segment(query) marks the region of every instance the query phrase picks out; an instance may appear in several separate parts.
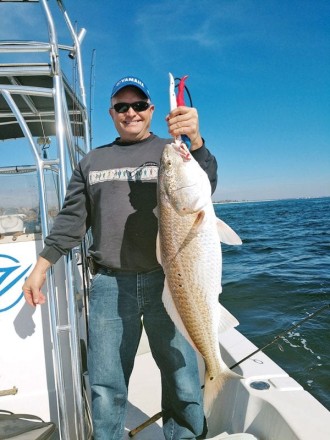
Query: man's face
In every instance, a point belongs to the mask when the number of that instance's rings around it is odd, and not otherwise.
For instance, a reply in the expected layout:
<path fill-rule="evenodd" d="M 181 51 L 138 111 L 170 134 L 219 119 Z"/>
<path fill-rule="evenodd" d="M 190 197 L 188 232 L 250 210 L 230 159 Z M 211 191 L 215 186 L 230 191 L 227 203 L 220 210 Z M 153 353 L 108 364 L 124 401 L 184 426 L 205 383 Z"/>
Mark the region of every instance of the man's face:
<path fill-rule="evenodd" d="M 114 124 L 120 136 L 121 140 L 127 142 L 138 141 L 147 138 L 150 133 L 150 127 L 154 106 L 150 105 L 148 109 L 140 112 L 134 111 L 132 107 L 129 108 L 127 112 L 121 113 L 117 113 L 114 108 L 110 108 L 109 112 L 114 122 Z M 117 103 L 132 103 L 143 100 L 147 101 L 146 97 L 140 93 L 136 87 L 126 87 L 118 92 L 112 99 L 112 106 Z"/>

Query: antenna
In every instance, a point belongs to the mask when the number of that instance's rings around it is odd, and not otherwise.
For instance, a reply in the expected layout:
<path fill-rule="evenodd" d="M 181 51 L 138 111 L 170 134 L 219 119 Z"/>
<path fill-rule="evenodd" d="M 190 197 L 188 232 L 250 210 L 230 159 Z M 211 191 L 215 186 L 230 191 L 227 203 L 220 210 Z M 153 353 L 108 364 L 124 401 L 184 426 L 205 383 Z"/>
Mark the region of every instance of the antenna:
<path fill-rule="evenodd" d="M 93 49 L 92 53 L 90 71 L 90 92 L 89 113 L 89 125 L 90 137 L 91 147 L 92 145 L 92 139 L 93 141 L 92 132 L 92 115 L 94 99 L 94 95 L 95 77 L 95 61 L 96 49 Z"/>

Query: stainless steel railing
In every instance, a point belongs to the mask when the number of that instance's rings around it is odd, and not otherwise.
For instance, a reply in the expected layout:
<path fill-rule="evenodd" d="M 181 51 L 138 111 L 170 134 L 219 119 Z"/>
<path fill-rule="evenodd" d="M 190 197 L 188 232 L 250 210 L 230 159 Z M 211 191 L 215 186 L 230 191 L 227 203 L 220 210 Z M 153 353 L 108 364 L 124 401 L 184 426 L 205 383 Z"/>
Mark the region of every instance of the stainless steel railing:
<path fill-rule="evenodd" d="M 49 53 L 49 61 L 45 68 L 40 64 L 36 72 L 36 66 L 28 63 L 3 66 L 2 75 L 9 77 L 9 84 L 0 84 L 0 92 L 14 117 L 10 124 L 18 124 L 33 154 L 36 166 L 40 204 L 40 216 L 43 240 L 49 233 L 48 206 L 44 172 L 45 168 L 56 167 L 59 178 L 59 204 L 64 201 L 68 179 L 68 169 L 73 169 L 80 154 L 90 151 L 89 126 L 80 46 L 85 33 L 84 28 L 77 34 L 71 22 L 62 0 L 57 0 L 57 5 L 62 13 L 72 38 L 72 46 L 65 46 L 58 43 L 57 32 L 50 5 L 52 1 L 40 0 L 39 2 L 47 23 L 49 41 L 44 43 L 30 42 L 6 42 L 0 44 L 0 53 Z M 60 439 L 65 440 L 85 440 L 87 436 L 84 397 L 81 366 L 80 340 L 77 317 L 77 308 L 75 296 L 74 279 L 71 256 L 67 256 L 64 264 L 66 297 L 68 308 L 67 326 L 60 323 L 54 273 L 53 268 L 47 273 L 48 306 L 53 347 L 53 364 L 58 412 Z M 53 102 L 51 110 L 47 112 L 50 121 L 54 118 L 55 133 L 57 146 L 57 159 L 51 160 L 42 158 L 30 123 L 42 115 L 44 109 L 38 109 L 38 98 L 46 98 Z M 74 407 L 75 429 L 73 435 L 68 418 L 68 399 L 64 376 L 60 333 L 68 331 L 71 353 L 71 372 Z M 72 90 L 68 93 L 68 88 L 61 70 L 61 52 L 67 52 L 71 57 L 75 57 L 79 86 L 79 94 Z M 83 146 L 78 149 L 78 156 L 70 117 L 73 111 L 68 104 L 67 96 L 77 99 L 80 117 L 82 122 Z M 16 74 L 28 75 L 32 73 L 37 82 L 38 75 L 48 75 L 51 80 L 50 87 L 26 86 L 14 80 Z M 24 103 L 24 108 L 20 108 L 14 98 L 18 94 Z M 31 3 L 37 3 L 37 0 L 32 0 Z"/>

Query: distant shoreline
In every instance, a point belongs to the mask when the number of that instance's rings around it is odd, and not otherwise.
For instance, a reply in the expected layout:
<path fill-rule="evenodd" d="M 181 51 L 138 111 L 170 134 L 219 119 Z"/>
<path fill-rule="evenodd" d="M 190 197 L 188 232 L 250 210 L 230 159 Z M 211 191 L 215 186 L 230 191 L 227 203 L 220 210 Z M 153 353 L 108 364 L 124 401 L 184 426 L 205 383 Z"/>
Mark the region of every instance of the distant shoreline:
<path fill-rule="evenodd" d="M 251 200 L 224 200 L 211 202 L 215 205 L 226 204 L 232 204 L 253 203 L 274 202 L 278 201 L 303 200 L 309 200 L 330 198 L 330 196 L 317 196 L 309 197 L 305 196 L 307 197 L 295 197 L 287 198 L 271 199 Z"/>

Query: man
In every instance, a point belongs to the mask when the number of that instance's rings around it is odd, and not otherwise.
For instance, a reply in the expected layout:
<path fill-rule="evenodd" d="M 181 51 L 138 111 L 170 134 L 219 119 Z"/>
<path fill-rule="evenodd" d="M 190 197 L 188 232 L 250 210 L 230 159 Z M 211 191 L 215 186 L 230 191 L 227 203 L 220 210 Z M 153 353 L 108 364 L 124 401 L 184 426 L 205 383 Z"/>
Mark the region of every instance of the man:
<path fill-rule="evenodd" d="M 96 268 L 91 287 L 89 301 L 89 334 L 88 365 L 92 396 L 92 411 L 95 440 L 121 440 L 124 432 L 128 384 L 142 330 L 142 318 L 153 356 L 161 372 L 162 386 L 163 429 L 166 440 L 195 439 L 202 435 L 204 427 L 203 407 L 195 351 L 177 330 L 165 310 L 161 299 L 164 280 L 164 274 L 155 254 L 157 227 L 155 211 L 157 203 L 156 190 L 158 169 L 163 148 L 171 140 L 159 138 L 149 131 L 154 110 L 149 92 L 143 81 L 134 77 L 124 77 L 115 84 L 111 96 L 111 107 L 109 111 L 119 136 L 113 143 L 94 149 L 83 158 L 75 169 L 69 185 L 63 207 L 58 215 L 35 267 L 23 286 L 25 298 L 30 305 L 43 304 L 46 298 L 41 291 L 47 269 L 81 241 L 87 230 L 91 228 L 93 239 L 90 253 Z M 199 131 L 197 110 L 193 108 L 178 107 L 166 117 L 170 136 L 186 135 L 191 139 L 191 153 L 208 174 L 214 191 L 217 177 L 217 167 L 216 160 L 205 147 Z"/>

